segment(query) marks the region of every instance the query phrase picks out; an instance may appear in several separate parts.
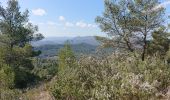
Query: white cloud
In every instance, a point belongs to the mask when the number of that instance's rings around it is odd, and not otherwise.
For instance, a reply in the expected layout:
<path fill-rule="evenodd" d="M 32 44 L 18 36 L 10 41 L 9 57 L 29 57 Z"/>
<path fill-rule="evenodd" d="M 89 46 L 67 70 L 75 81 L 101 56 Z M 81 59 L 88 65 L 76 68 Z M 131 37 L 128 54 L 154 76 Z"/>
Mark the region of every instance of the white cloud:
<path fill-rule="evenodd" d="M 65 17 L 63 16 L 59 16 L 59 21 L 65 21 Z"/>
<path fill-rule="evenodd" d="M 82 28 L 96 28 L 97 26 L 93 24 L 89 24 L 82 21 L 80 21 L 76 23 L 76 26 Z"/>
<path fill-rule="evenodd" d="M 73 23 L 67 22 L 65 24 L 66 27 L 73 27 L 75 25 Z"/>
<path fill-rule="evenodd" d="M 87 24 L 81 21 L 80 21 L 76 23 L 76 26 L 79 27 L 83 28 L 87 27 Z"/>
<path fill-rule="evenodd" d="M 92 28 L 96 28 L 97 26 L 98 25 L 88 24 L 87 27 Z"/>
<path fill-rule="evenodd" d="M 37 16 L 42 16 L 47 14 L 45 10 L 43 9 L 40 8 L 32 10 L 32 13 Z"/>
<path fill-rule="evenodd" d="M 65 17 L 64 16 L 60 16 L 59 15 L 58 20 L 63 22 L 65 23 L 61 23 L 66 27 L 74 27 L 75 26 L 81 28 L 95 28 L 98 27 L 94 24 L 87 23 L 83 21 L 74 22 L 70 22 L 66 21 Z"/>

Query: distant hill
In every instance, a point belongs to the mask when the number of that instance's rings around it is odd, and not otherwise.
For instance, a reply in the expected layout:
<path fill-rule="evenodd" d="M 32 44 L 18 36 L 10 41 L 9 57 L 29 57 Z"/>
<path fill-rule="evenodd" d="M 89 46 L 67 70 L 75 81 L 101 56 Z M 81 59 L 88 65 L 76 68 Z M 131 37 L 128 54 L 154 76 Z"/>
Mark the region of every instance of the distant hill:
<path fill-rule="evenodd" d="M 37 50 L 41 50 L 42 52 L 43 53 L 39 56 L 43 58 L 46 57 L 51 57 L 58 56 L 58 53 L 60 49 L 65 45 L 61 44 L 54 44 L 56 45 L 52 44 L 47 44 L 49 45 L 44 45 L 38 46 L 33 49 Z M 79 44 L 73 44 L 71 45 L 73 50 L 74 51 L 76 55 L 85 54 L 95 54 L 97 46 L 92 45 L 83 43 Z"/>
<path fill-rule="evenodd" d="M 83 43 L 92 45 L 97 46 L 99 45 L 99 42 L 94 38 L 96 37 L 88 36 L 86 37 L 76 37 L 69 40 L 71 43 L 72 44 L 79 44 Z"/>
<path fill-rule="evenodd" d="M 35 50 L 39 50 L 43 52 L 42 53 L 39 57 L 43 57 L 41 58 L 47 57 L 51 57 L 58 56 L 58 51 L 63 47 L 65 42 L 69 40 L 73 50 L 77 56 L 82 55 L 80 54 L 90 55 L 88 54 L 96 55 L 96 53 L 97 49 L 100 44 L 99 43 L 95 38 L 96 37 L 91 36 L 87 36 L 85 37 L 56 37 L 46 38 L 43 40 L 36 42 L 32 43 L 34 47 Z M 106 48 L 108 49 L 102 49 L 107 53 L 111 53 L 111 51 L 114 51 L 110 48 Z"/>
<path fill-rule="evenodd" d="M 33 46 L 37 46 L 48 45 L 63 44 L 67 41 L 71 41 L 69 42 L 74 45 L 75 44 L 82 44 L 83 43 L 95 46 L 98 46 L 99 44 L 99 42 L 94 38 L 96 37 L 91 36 L 87 36 L 85 37 L 48 37 L 42 40 L 37 42 L 33 42 L 33 44 L 32 42 Z"/>

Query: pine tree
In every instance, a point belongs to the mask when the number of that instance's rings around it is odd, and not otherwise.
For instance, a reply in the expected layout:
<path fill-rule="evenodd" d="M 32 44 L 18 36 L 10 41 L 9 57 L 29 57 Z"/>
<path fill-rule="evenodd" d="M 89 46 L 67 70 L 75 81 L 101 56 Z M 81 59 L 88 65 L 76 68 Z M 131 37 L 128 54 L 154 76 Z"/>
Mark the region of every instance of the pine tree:
<path fill-rule="evenodd" d="M 59 65 L 59 70 L 62 70 L 68 67 L 75 67 L 75 61 L 76 59 L 73 51 L 69 42 L 66 42 L 63 48 L 59 51 L 59 56 L 58 54 L 59 59 L 58 57 Z"/>
<path fill-rule="evenodd" d="M 118 48 L 122 50 L 123 49 L 133 52 L 136 50 L 140 49 L 141 55 L 141 59 L 144 60 L 146 55 L 147 45 L 148 38 L 149 38 L 154 30 L 157 29 L 163 25 L 163 21 L 164 9 L 162 8 L 156 8 L 156 6 L 160 4 L 158 0 L 105 0 L 105 10 L 102 17 L 100 17 L 100 16 L 96 18 L 96 22 L 99 23 L 101 30 L 106 33 L 111 37 L 109 38 L 99 38 L 105 45 L 109 44 L 113 47 Z"/>
<path fill-rule="evenodd" d="M 23 46 L 31 41 L 35 40 L 39 40 L 43 38 L 42 34 L 34 34 L 38 32 L 38 27 L 33 25 L 29 22 L 29 12 L 27 9 L 26 11 L 22 13 L 20 10 L 19 4 L 17 0 L 9 0 L 8 3 L 8 5 L 6 9 L 1 6 L 0 7 L 0 40 L 1 44 L 10 45 L 8 46 L 12 49 L 13 46 L 18 46 L 23 47 Z"/>
<path fill-rule="evenodd" d="M 20 6 L 19 5 L 18 0 L 8 0 L 7 6 L 6 8 L 0 5 L 0 48 L 0 61 L 2 62 L 11 68 L 12 68 L 15 74 L 15 86 L 21 88 L 26 86 L 28 82 L 32 82 L 33 81 L 33 77 L 31 75 L 31 71 L 34 67 L 32 63 L 32 57 L 37 56 L 38 53 L 39 55 L 39 52 L 34 51 L 32 46 L 29 42 L 36 41 L 43 39 L 43 35 L 39 33 L 37 33 L 38 31 L 38 27 L 33 25 L 29 21 L 29 13 L 27 9 L 25 12 L 21 12 L 20 10 Z"/>

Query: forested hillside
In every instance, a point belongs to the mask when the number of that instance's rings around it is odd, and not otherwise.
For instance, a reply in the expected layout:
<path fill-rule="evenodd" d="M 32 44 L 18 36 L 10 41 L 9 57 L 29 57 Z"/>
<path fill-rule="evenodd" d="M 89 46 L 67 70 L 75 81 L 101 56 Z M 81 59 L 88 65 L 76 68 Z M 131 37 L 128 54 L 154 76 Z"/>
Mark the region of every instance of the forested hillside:
<path fill-rule="evenodd" d="M 166 13 L 166 10 L 164 6 L 167 2 L 162 4 L 160 0 L 104 0 L 104 11 L 101 15 L 96 17 L 95 21 L 103 33 L 106 33 L 107 37 L 99 36 L 85 38 L 75 38 L 70 41 L 65 41 L 60 44 L 55 43 L 49 44 L 37 45 L 33 44 L 45 38 L 40 32 L 39 34 L 38 26 L 34 25 L 29 19 L 29 10 L 25 10 L 21 9 L 19 4 L 20 0 L 8 0 L 6 7 L 0 3 L 0 100 L 170 100 L 170 44 L 169 19 L 165 17 Z M 87 25 L 80 22 L 75 25 L 83 27 L 97 27 L 90 24 Z M 67 23 L 66 25 L 74 29 L 72 23 Z M 59 20 L 66 21 L 62 16 Z M 43 12 L 40 8 L 38 12 Z M 50 25 L 54 25 L 54 23 L 50 23 L 49 27 Z"/>
<path fill-rule="evenodd" d="M 111 53 L 115 50 L 112 48 L 99 48 L 99 47 L 95 45 L 85 44 L 87 43 L 82 43 L 80 44 L 71 44 L 71 46 L 73 50 L 75 53 L 75 55 L 79 57 L 79 56 L 84 55 L 100 55 L 100 53 L 104 53 L 108 55 L 111 54 L 113 54 Z M 54 57 L 58 56 L 58 54 L 60 50 L 60 49 L 64 47 L 64 44 L 54 44 L 52 45 L 48 44 L 46 45 L 38 46 L 34 47 L 34 50 L 39 51 L 41 51 L 41 54 L 37 57 L 44 58 L 50 57 Z"/>

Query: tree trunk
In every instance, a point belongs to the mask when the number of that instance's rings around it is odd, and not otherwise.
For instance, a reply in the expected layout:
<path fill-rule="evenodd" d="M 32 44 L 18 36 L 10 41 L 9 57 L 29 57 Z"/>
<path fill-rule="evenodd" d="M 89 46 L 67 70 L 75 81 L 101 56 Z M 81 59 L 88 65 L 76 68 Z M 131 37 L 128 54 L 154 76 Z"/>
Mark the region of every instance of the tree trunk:
<path fill-rule="evenodd" d="M 146 14 L 145 19 L 145 29 L 143 34 L 144 36 L 143 42 L 144 42 L 142 56 L 142 61 L 146 60 L 145 59 L 145 57 L 147 46 L 147 28 L 148 24 L 147 26 L 148 16 Z"/>
<path fill-rule="evenodd" d="M 147 46 L 146 48 L 147 44 L 146 36 L 148 36 L 146 34 L 148 33 L 145 33 L 144 37 L 144 41 L 143 39 L 144 43 L 142 55 L 142 61 L 146 60 L 145 59 L 145 57 Z"/>
<path fill-rule="evenodd" d="M 146 48 L 144 45 L 142 56 L 142 61 L 146 60 L 145 59 L 145 56 Z"/>

